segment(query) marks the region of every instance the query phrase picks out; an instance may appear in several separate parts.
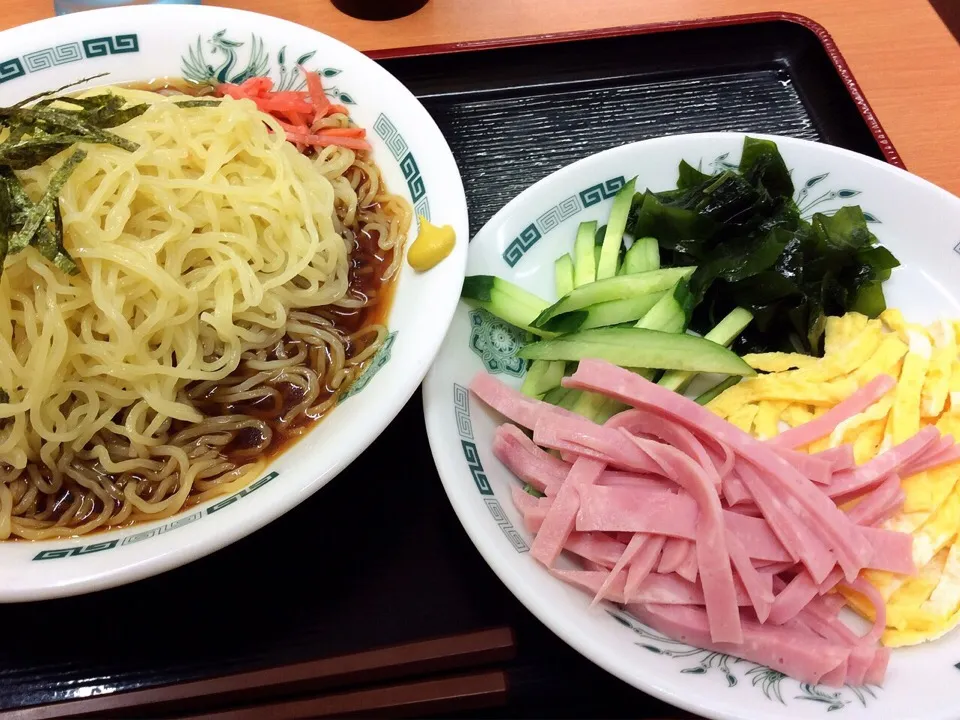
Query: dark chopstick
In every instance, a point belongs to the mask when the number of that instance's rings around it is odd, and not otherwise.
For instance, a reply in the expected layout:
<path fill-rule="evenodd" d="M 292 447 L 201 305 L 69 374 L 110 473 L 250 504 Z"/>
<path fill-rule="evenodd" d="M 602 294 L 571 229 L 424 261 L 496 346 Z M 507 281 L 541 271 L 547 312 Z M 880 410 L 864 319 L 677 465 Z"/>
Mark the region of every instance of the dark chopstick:
<path fill-rule="evenodd" d="M 261 703 L 261 707 L 282 698 L 323 692 L 417 675 L 438 674 L 512 659 L 515 653 L 513 631 L 507 627 L 410 643 L 319 660 L 230 675 L 209 679 L 0 712 L 0 720 L 34 720 L 89 716 L 106 717 L 127 716 L 148 717 L 174 712 L 179 716 L 189 713 L 206 712 Z M 450 696 L 454 686 L 444 685 L 433 688 L 440 694 Z M 369 702 L 382 702 L 383 694 L 370 696 Z M 260 717 L 273 717 L 269 712 Z"/>
<path fill-rule="evenodd" d="M 178 716 L 178 720 L 259 720 L 266 718 L 273 720 L 306 720 L 310 718 L 372 716 L 379 718 L 420 716 L 427 714 L 448 713 L 490 707 L 506 701 L 507 679 L 504 672 L 494 671 L 437 680 L 428 680 L 348 692 L 334 695 L 274 703 L 191 716 Z"/>

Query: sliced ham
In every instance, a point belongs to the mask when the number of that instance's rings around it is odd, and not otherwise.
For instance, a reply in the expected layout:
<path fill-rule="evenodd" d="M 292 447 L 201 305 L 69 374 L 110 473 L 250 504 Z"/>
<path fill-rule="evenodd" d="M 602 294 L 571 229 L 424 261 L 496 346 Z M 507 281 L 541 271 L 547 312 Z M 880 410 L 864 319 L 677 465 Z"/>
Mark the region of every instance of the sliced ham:
<path fill-rule="evenodd" d="M 761 471 L 763 480 L 775 487 L 785 504 L 795 510 L 803 507 L 815 521 L 828 540 L 849 581 L 855 578 L 869 556 L 870 550 L 847 517 L 807 478 L 793 468 L 771 448 L 696 403 L 629 371 L 601 360 L 580 360 L 577 371 L 562 382 L 565 387 L 598 392 L 636 407 L 655 409 L 668 419 L 701 429 L 719 442 L 727 444 L 736 452 L 746 458 Z"/>
<path fill-rule="evenodd" d="M 864 411 L 893 389 L 897 381 L 889 375 L 879 375 L 847 398 L 820 416 L 804 424 L 787 430 L 767 442 L 771 444 L 780 447 L 793 449 L 806 446 L 828 435 L 842 422 Z"/>
<path fill-rule="evenodd" d="M 849 444 L 846 444 L 811 454 L 811 457 L 817 458 L 829 462 L 835 472 L 855 467 L 856 466 L 853 446 Z"/>
<path fill-rule="evenodd" d="M 960 460 L 960 447 L 932 426 L 858 467 L 850 444 L 808 455 L 795 449 L 829 434 L 838 423 L 866 409 L 890 391 L 892 379 L 880 376 L 821 417 L 767 441 L 759 441 L 704 408 L 629 371 L 595 360 L 584 360 L 563 386 L 601 394 L 629 406 L 602 425 L 527 397 L 484 375 L 470 386 L 475 395 L 510 421 L 497 428 L 493 447 L 496 457 L 521 480 L 547 496 L 538 498 L 515 486 L 511 498 L 535 537 L 529 553 L 559 578 L 593 595 L 593 603 L 606 600 L 622 604 L 645 623 L 679 641 L 763 663 L 802 681 L 833 686 L 882 682 L 891 654 L 876 645 L 885 627 L 885 605 L 879 592 L 858 576 L 866 568 L 904 575 L 915 573 L 911 535 L 880 529 L 878 524 L 901 508 L 905 498 L 899 477 Z M 875 608 L 876 624 L 861 638 L 837 617 L 845 601 L 837 587 L 862 594 Z M 564 570 L 556 564 L 564 549 L 577 560 L 582 570 Z M 533 430 L 533 440 L 521 428 Z"/>
<path fill-rule="evenodd" d="M 495 456 L 515 475 L 541 492 L 548 494 L 555 494 L 571 469 L 568 464 L 546 452 L 532 441 L 521 429 L 511 424 L 503 424 L 498 427 L 494 436 L 493 451 Z"/>
<path fill-rule="evenodd" d="M 627 580 L 625 586 L 625 594 L 629 597 L 634 595 L 649 576 L 663 549 L 665 540 L 665 536 L 645 536 L 646 540 L 644 545 L 630 564 L 627 575 Z"/>
<path fill-rule="evenodd" d="M 794 467 L 818 485 L 826 485 L 830 483 L 834 472 L 832 462 L 814 456 L 786 448 L 777 448 L 777 452 Z"/>
<path fill-rule="evenodd" d="M 685 643 L 713 651 L 734 655 L 782 672 L 801 681 L 816 684 L 836 668 L 847 661 L 851 649 L 819 637 L 814 633 L 803 629 L 775 627 L 748 620 L 742 621 L 744 640 L 738 644 L 712 641 L 705 612 L 698 607 L 639 603 L 627 605 L 627 609 L 647 625 L 664 634 Z"/>
<path fill-rule="evenodd" d="M 679 566 L 683 563 L 692 549 L 692 544 L 688 541 L 681 538 L 673 537 L 666 540 L 658 567 L 657 572 L 663 574 L 668 574 L 676 571 Z"/>
<path fill-rule="evenodd" d="M 844 471 L 835 475 L 826 491 L 831 498 L 839 501 L 857 496 L 874 487 L 889 475 L 919 456 L 929 447 L 939 441 L 940 437 L 939 431 L 933 425 L 924 428 L 907 440 L 878 455 L 866 463 L 852 470 Z"/>
<path fill-rule="evenodd" d="M 740 642 L 742 638 L 739 614 L 736 607 L 733 575 L 727 550 L 726 535 L 723 512 L 716 489 L 707 473 L 688 456 L 679 450 L 661 443 L 632 436 L 621 427 L 621 432 L 658 465 L 667 477 L 682 487 L 695 501 L 699 510 L 699 516 L 695 532 L 695 542 L 700 580 L 704 589 L 711 636 L 717 642 Z"/>

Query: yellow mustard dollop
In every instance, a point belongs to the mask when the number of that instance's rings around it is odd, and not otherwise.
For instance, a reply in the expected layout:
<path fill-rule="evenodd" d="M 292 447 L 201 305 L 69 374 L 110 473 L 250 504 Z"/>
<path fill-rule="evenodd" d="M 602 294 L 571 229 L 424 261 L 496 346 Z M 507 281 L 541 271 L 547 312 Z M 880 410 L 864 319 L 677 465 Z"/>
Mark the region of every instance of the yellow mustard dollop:
<path fill-rule="evenodd" d="M 438 264 L 452 252 L 456 242 L 455 230 L 449 224 L 439 227 L 432 224 L 422 216 L 418 216 L 420 228 L 416 239 L 409 249 L 407 258 L 409 263 L 415 270 L 423 272 L 432 268 Z"/>

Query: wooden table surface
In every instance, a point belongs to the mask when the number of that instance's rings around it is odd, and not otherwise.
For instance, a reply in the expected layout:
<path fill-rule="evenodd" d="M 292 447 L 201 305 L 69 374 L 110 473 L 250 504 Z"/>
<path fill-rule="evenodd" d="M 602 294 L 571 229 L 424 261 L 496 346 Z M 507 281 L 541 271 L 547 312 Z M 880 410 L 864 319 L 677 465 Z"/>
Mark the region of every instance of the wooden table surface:
<path fill-rule="evenodd" d="M 776 10 L 802 14 L 820 23 L 832 34 L 875 112 L 909 169 L 960 196 L 960 47 L 927 0 L 778 0 L 533 0 L 433 0 L 422 10 L 402 20 L 381 23 L 355 20 L 342 14 L 326 0 L 211 0 L 210 4 L 222 4 L 278 16 L 323 31 L 363 51 L 429 44 L 440 44 L 524 35 L 551 33 Z M 0 30 L 52 15 L 52 0 L 0 0 Z"/>

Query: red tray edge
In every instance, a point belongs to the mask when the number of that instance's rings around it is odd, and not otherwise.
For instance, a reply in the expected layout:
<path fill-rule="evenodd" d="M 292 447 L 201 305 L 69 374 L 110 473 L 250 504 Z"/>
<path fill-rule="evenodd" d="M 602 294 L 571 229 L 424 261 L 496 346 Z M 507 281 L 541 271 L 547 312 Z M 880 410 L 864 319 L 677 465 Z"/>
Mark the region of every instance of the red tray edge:
<path fill-rule="evenodd" d="M 885 158 L 892 165 L 906 169 L 903 161 L 866 98 L 836 43 L 824 26 L 806 16 L 787 12 L 765 12 L 748 14 L 617 27 L 600 29 L 491 39 L 456 43 L 415 46 L 369 51 L 364 54 L 376 60 L 467 52 L 571 41 L 713 27 L 774 21 L 783 21 L 798 24 L 814 33 L 823 46 Z"/>

